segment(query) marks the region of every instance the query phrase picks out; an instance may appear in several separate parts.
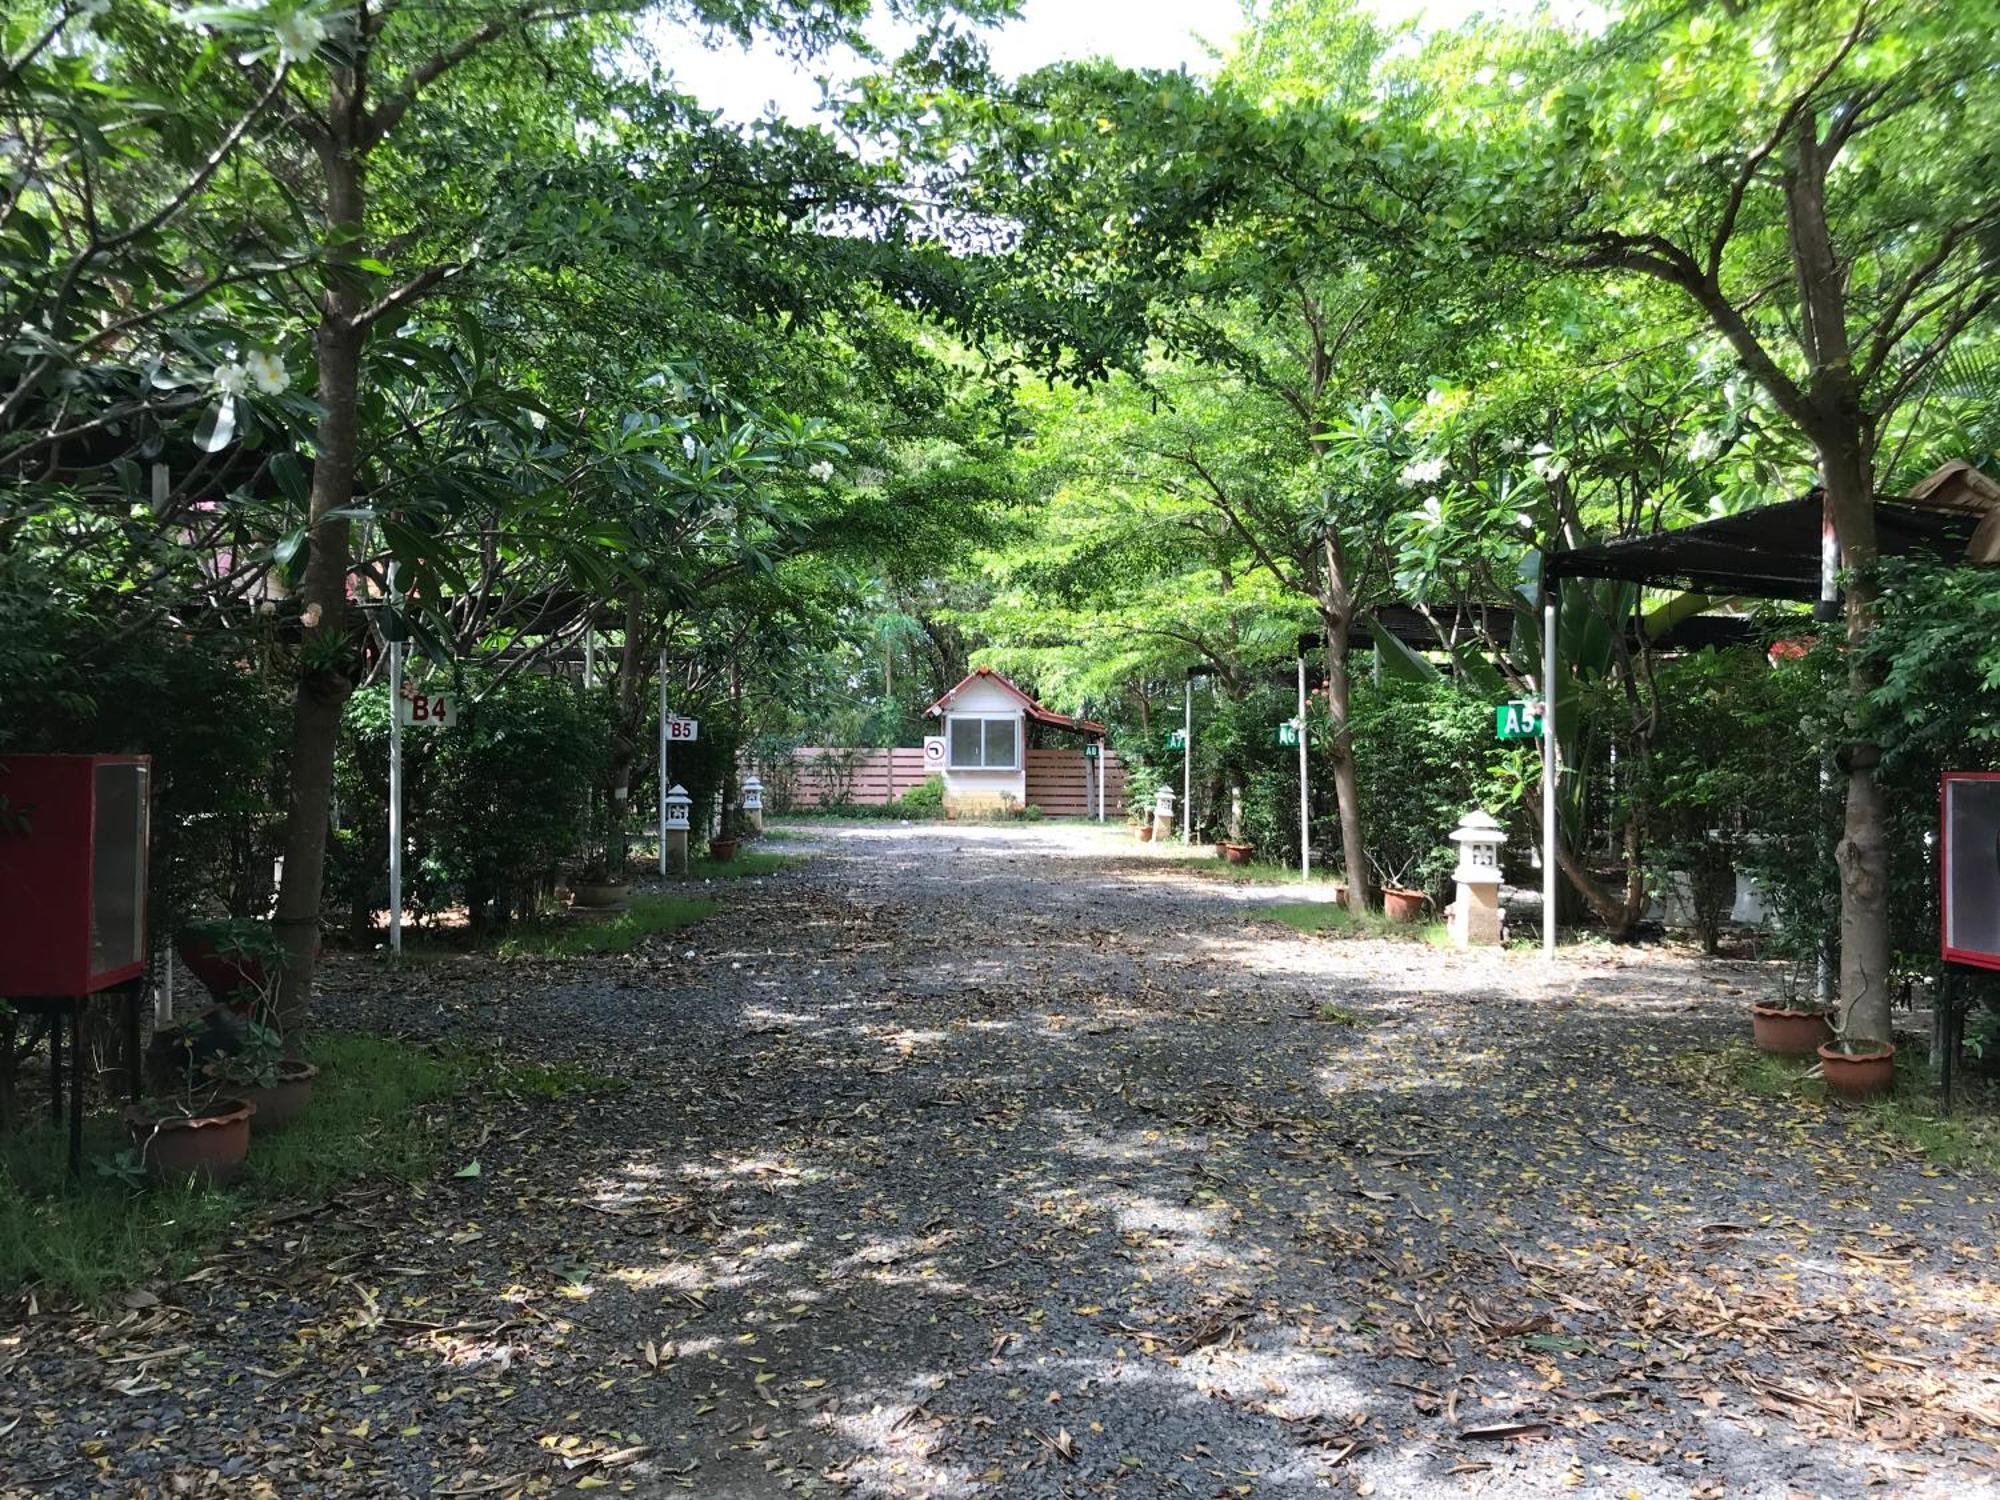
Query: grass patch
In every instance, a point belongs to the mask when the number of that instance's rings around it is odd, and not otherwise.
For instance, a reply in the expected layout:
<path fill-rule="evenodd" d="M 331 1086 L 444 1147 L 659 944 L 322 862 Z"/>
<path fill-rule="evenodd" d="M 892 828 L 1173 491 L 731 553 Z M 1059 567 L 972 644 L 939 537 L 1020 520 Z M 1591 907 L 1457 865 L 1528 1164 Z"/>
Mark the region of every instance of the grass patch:
<path fill-rule="evenodd" d="M 1975 1084 L 1959 1088 L 1951 1112 L 1945 1114 L 1928 1077 L 1928 1061 L 1917 1047 L 1899 1047 L 1891 1092 L 1858 1108 L 1839 1107 L 1830 1100 L 1815 1059 L 1775 1057 L 1745 1045 L 1737 1045 L 1722 1054 L 1723 1074 L 1735 1089 L 1758 1096 L 1816 1102 L 1888 1141 L 1914 1150 L 1940 1166 L 1980 1168 L 2000 1175 L 2000 1099 Z"/>
<path fill-rule="evenodd" d="M 749 851 L 739 853 L 735 859 L 727 862 L 717 862 L 706 857 L 691 858 L 688 879 L 729 879 L 770 875 L 799 862 L 803 856 L 773 852 Z"/>
<path fill-rule="evenodd" d="M 1253 920 L 1278 922 L 1302 933 L 1351 933 L 1357 929 L 1357 919 L 1347 909 L 1333 903 L 1301 903 L 1280 904 L 1256 908 L 1249 913 Z"/>
<path fill-rule="evenodd" d="M 308 1111 L 284 1131 L 254 1136 L 244 1175 L 226 1191 L 178 1185 L 138 1188 L 114 1168 L 132 1145 L 117 1117 L 103 1114 L 86 1121 L 84 1176 L 74 1183 L 67 1176 L 66 1133 L 43 1125 L 0 1141 L 0 1293 L 30 1286 L 93 1304 L 136 1281 L 185 1275 L 258 1205 L 318 1198 L 364 1176 L 414 1180 L 433 1174 L 449 1141 L 449 1119 L 429 1106 L 473 1090 L 547 1099 L 623 1083 L 575 1066 L 512 1062 L 469 1051 L 435 1052 L 373 1037 L 331 1034 L 317 1041 L 312 1057 L 324 1068 Z"/>
<path fill-rule="evenodd" d="M 632 895 L 627 911 L 603 918 L 569 917 L 558 924 L 525 928 L 501 940 L 495 951 L 503 958 L 538 957 L 578 957 L 629 952 L 645 939 L 692 925 L 715 913 L 720 903 L 706 897 L 648 893 Z"/>
<path fill-rule="evenodd" d="M 1319 1022 L 1342 1027 L 1353 1027 L 1360 1024 L 1361 1018 L 1358 1012 L 1332 1002 L 1322 1002 L 1316 1010 L 1315 1017 Z"/>
<path fill-rule="evenodd" d="M 1441 922 L 1419 924 L 1391 922 L 1382 914 L 1373 912 L 1357 915 L 1331 902 L 1288 902 L 1253 908 L 1248 915 L 1254 920 L 1279 922 L 1305 934 L 1356 936 L 1420 942 L 1440 947 L 1452 946 L 1448 926 Z"/>

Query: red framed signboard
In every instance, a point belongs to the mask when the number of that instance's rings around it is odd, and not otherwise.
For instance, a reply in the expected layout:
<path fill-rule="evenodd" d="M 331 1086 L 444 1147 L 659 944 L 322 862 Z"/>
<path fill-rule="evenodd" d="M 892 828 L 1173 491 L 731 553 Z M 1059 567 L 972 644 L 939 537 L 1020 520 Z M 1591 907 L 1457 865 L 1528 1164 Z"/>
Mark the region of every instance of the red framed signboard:
<path fill-rule="evenodd" d="M 1940 838 L 1941 858 L 1942 957 L 1950 962 L 2000 970 L 2000 772 L 1947 772 L 1942 777 Z"/>
<path fill-rule="evenodd" d="M 0 996 L 22 999 L 83 996 L 140 976 L 146 968 L 147 870 L 151 759 L 124 755 L 0 755 Z"/>

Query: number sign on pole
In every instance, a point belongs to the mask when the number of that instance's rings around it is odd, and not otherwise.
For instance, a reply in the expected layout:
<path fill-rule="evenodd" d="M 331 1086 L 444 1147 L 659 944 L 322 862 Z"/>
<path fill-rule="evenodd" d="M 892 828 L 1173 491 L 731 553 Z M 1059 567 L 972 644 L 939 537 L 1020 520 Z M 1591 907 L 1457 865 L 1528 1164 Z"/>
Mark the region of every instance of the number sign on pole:
<path fill-rule="evenodd" d="M 1502 741 L 1538 739 L 1542 734 L 1542 706 L 1538 701 L 1514 700 L 1495 706 L 1496 737 Z"/>
<path fill-rule="evenodd" d="M 682 744 L 696 743 L 698 736 L 698 720 L 679 716 L 670 716 L 667 720 L 667 738 L 671 743 Z"/>
<path fill-rule="evenodd" d="M 392 673 L 397 679 L 397 720 L 401 727 L 447 727 L 456 722 L 459 709 L 453 694 L 446 692 L 427 694 L 411 687 L 401 680 L 400 664 L 392 657 Z M 399 656 L 404 647 L 399 645 L 391 648 Z"/>

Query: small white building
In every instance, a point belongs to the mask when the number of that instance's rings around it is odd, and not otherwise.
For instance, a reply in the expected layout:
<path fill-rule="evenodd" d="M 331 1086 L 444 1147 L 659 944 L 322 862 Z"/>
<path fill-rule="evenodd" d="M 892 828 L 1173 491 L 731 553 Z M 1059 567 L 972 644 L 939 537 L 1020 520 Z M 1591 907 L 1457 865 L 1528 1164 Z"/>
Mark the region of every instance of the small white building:
<path fill-rule="evenodd" d="M 1008 805 L 1023 806 L 1028 802 L 1028 741 L 1031 725 L 1041 725 L 1103 740 L 1104 725 L 1050 711 L 1002 674 L 981 666 L 934 702 L 926 713 L 940 720 L 941 733 L 925 740 L 925 767 L 942 775 L 946 810 L 974 814 L 998 813 Z"/>

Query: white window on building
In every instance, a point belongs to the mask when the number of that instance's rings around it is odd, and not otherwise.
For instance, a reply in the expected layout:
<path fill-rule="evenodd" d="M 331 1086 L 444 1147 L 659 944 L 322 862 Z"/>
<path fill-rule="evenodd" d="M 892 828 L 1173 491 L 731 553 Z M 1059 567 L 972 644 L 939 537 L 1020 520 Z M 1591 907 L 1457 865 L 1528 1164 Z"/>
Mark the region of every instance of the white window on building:
<path fill-rule="evenodd" d="M 1018 768 L 1018 720 L 1011 716 L 988 717 L 973 715 L 951 715 L 948 721 L 949 754 L 947 763 L 951 769 L 1013 770 Z"/>

